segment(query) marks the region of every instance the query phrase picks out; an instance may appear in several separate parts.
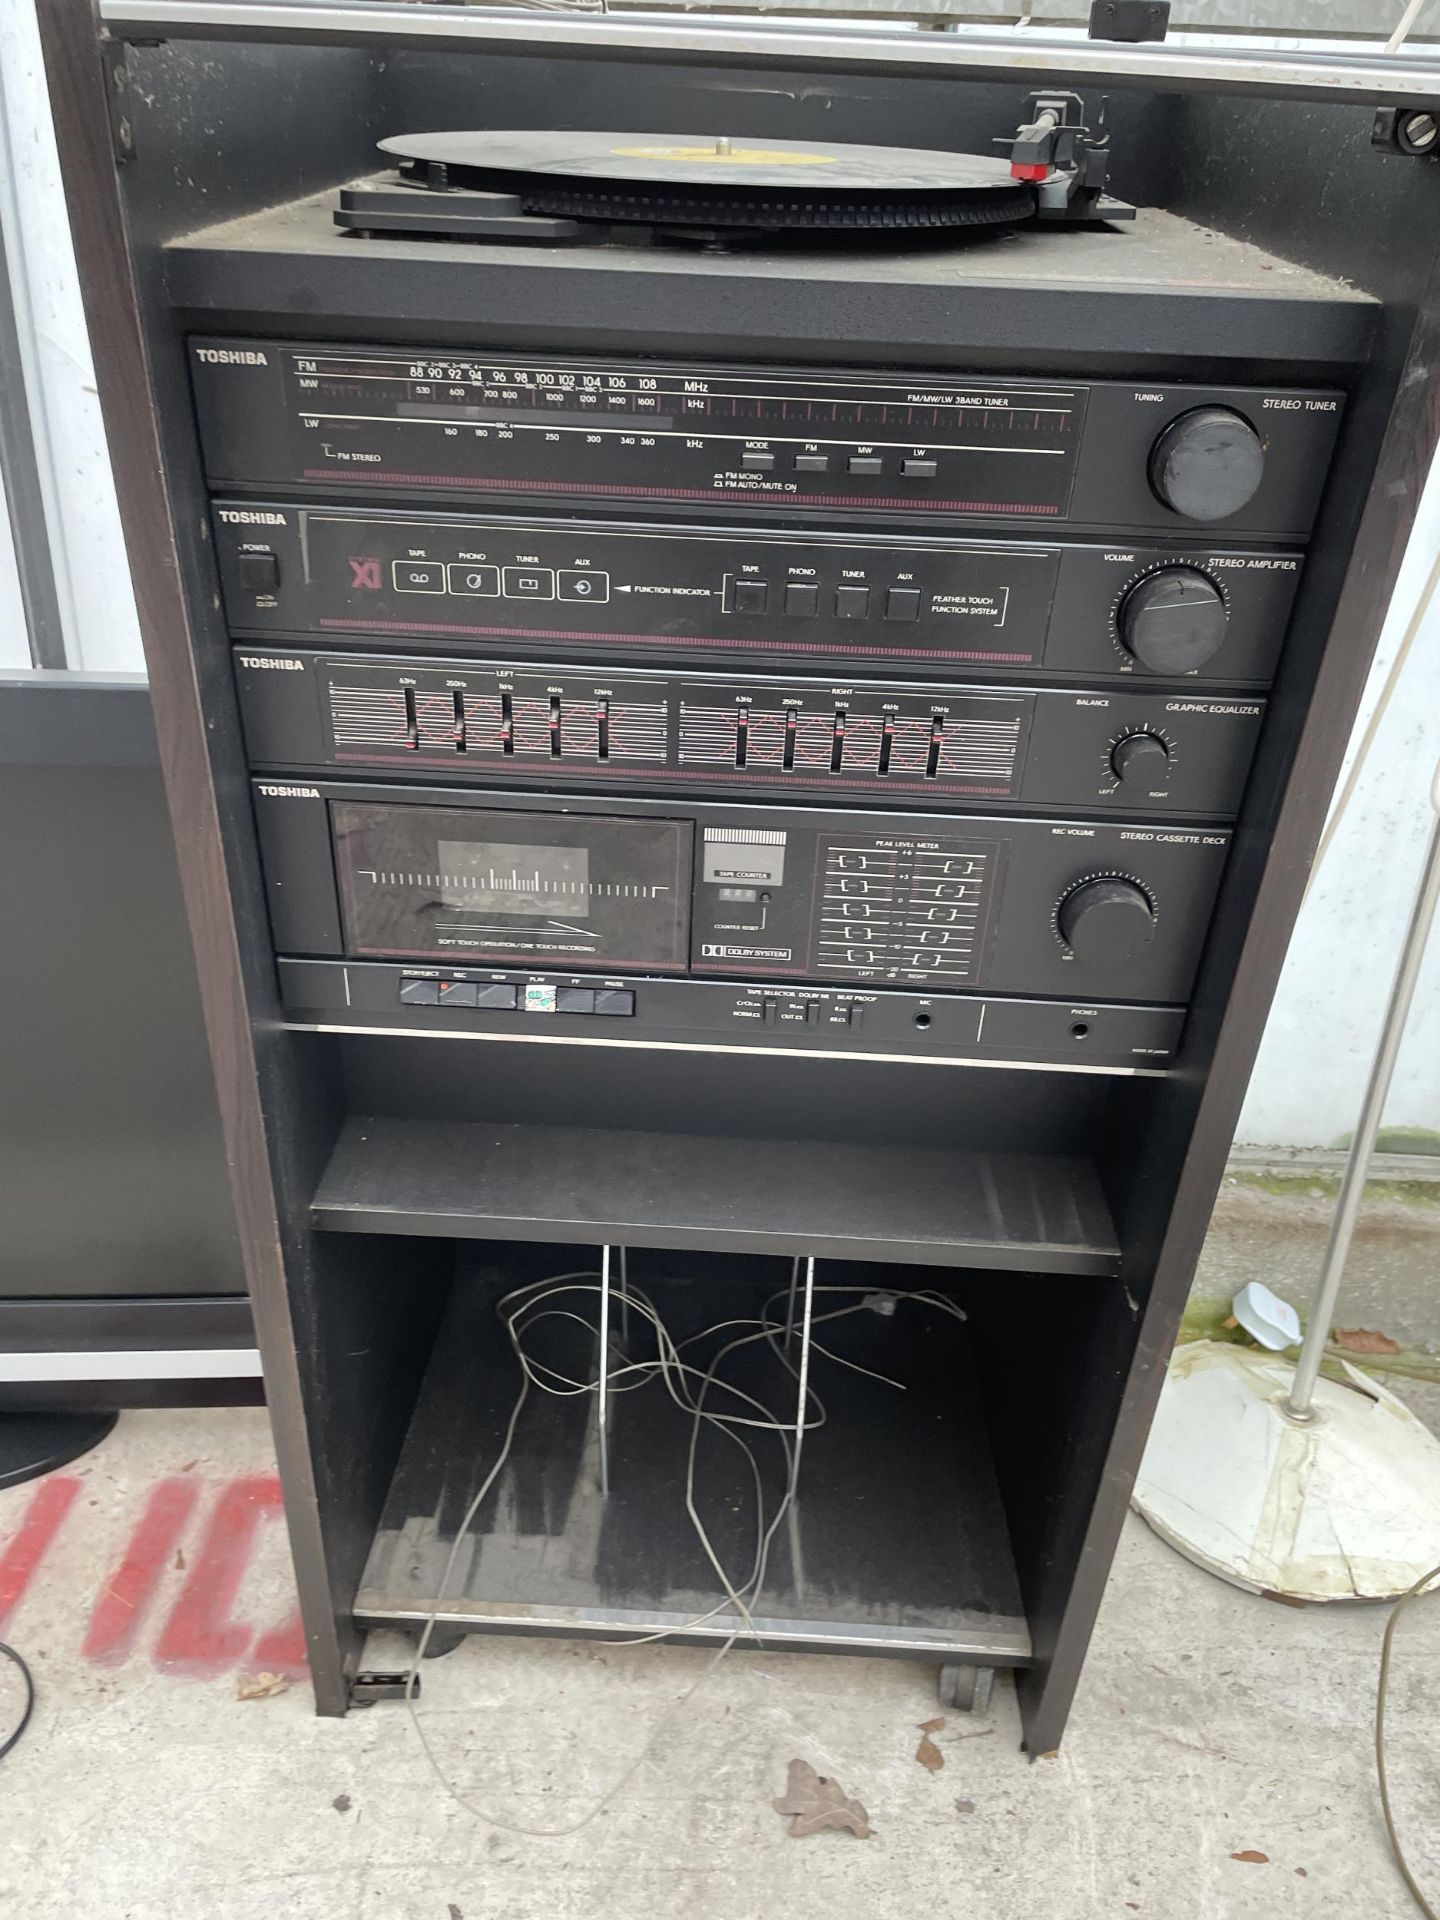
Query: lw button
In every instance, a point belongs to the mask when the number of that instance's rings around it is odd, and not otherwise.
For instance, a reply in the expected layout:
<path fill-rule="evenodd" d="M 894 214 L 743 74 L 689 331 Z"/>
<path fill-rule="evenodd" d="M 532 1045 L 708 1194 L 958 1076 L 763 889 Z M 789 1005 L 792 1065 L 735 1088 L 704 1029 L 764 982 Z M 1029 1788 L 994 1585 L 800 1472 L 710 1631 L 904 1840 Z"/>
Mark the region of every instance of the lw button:
<path fill-rule="evenodd" d="M 914 479 L 930 479 L 936 477 L 938 469 L 938 463 L 932 459 L 906 458 L 901 461 L 901 471 L 902 477 Z"/>

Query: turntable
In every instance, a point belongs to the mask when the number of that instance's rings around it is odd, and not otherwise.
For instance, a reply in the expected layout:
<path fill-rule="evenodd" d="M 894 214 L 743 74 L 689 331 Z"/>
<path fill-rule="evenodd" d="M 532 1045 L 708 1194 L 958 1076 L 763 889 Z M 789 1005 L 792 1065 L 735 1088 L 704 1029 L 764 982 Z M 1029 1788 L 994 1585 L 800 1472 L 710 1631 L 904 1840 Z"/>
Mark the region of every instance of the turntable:
<path fill-rule="evenodd" d="M 1031 95 L 1021 129 L 997 141 L 1005 157 L 789 140 L 617 133 L 447 131 L 395 136 L 378 144 L 398 162 L 394 176 L 342 187 L 336 224 L 355 234 L 562 243 L 603 241 L 613 233 L 632 245 L 638 232 L 721 250 L 762 240 L 851 239 L 862 245 L 941 234 L 950 242 L 1043 222 L 1094 222 L 1134 218 L 1134 209 L 1104 193 L 1110 153 L 1102 122 L 1094 132 L 1085 125 L 1083 103 L 1073 94 Z"/>

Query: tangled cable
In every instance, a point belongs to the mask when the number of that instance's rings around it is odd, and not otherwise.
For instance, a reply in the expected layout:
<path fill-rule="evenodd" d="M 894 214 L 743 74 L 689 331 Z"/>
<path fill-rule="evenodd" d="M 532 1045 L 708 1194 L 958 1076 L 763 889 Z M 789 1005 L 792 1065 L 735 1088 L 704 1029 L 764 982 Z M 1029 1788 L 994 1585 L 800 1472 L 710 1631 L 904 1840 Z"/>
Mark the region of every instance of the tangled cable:
<path fill-rule="evenodd" d="M 720 1584 L 721 1596 L 709 1610 L 682 1623 L 610 1645 L 639 1646 L 704 1628 L 728 1610 L 735 1622 L 712 1660 L 658 1719 L 641 1749 L 607 1790 L 582 1816 L 560 1827 L 533 1827 L 504 1819 L 467 1798 L 447 1776 L 423 1727 L 415 1697 L 416 1677 L 436 1626 L 462 1548 L 486 1499 L 508 1462 L 531 1388 L 562 1397 L 600 1393 L 600 1379 L 576 1378 L 527 1352 L 523 1339 L 544 1319 L 569 1319 L 598 1336 L 598 1327 L 572 1304 L 549 1304 L 566 1296 L 599 1296 L 604 1289 L 600 1276 L 585 1270 L 552 1276 L 514 1289 L 498 1300 L 497 1311 L 521 1371 L 521 1381 L 496 1457 L 470 1499 L 451 1543 L 406 1681 L 405 1704 L 426 1759 L 446 1793 L 473 1817 L 502 1830 L 528 1837 L 563 1838 L 582 1830 L 616 1798 L 643 1765 L 670 1722 L 689 1704 L 742 1634 L 763 1645 L 752 1613 L 765 1582 L 771 1545 L 794 1499 L 792 1440 L 823 1427 L 828 1416 L 823 1402 L 804 1376 L 803 1360 L 816 1355 L 903 1392 L 903 1384 L 831 1351 L 813 1338 L 813 1328 L 863 1312 L 893 1313 L 902 1301 L 916 1301 L 963 1322 L 965 1314 L 954 1302 L 931 1290 L 895 1291 L 855 1285 L 812 1286 L 809 1295 L 858 1295 L 853 1304 L 810 1315 L 808 1351 L 797 1368 L 786 1347 L 794 1331 L 793 1306 L 800 1263 L 795 1261 L 790 1289 L 780 1289 L 765 1301 L 759 1316 L 724 1319 L 676 1343 L 648 1295 L 628 1284 L 622 1300 L 655 1332 L 655 1358 L 634 1360 L 612 1336 L 609 1344 L 620 1362 L 607 1370 L 607 1393 L 633 1392 L 658 1379 L 691 1424 L 686 1466 L 685 1507 L 700 1545 Z M 700 1435 L 707 1426 L 739 1447 L 747 1459 L 754 1491 L 754 1551 L 744 1579 L 733 1578 L 714 1547 L 696 1502 L 696 1461 Z M 739 1349 L 767 1342 L 797 1386 L 796 1410 L 783 1418 L 717 1371 Z M 763 1474 L 746 1431 L 775 1436 L 782 1450 L 787 1489 L 767 1520 Z M 685 1349 L 733 1330 L 734 1334 L 703 1368 L 680 1357 Z M 788 1297 L 792 1310 L 783 1321 L 772 1316 L 773 1305 Z M 731 1396 L 719 1409 L 707 1403 L 714 1393 Z"/>

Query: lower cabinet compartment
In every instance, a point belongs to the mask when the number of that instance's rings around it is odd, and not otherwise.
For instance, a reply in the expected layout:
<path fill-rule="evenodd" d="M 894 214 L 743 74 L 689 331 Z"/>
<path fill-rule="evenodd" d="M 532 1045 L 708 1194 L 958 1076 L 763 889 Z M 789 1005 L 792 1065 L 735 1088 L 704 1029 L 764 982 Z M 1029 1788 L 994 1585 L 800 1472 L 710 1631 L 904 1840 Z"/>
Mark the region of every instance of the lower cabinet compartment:
<path fill-rule="evenodd" d="M 1112 1283 L 817 1260 L 806 1335 L 806 1262 L 780 1258 L 612 1248 L 604 1267 L 600 1250 L 499 1241 L 481 1248 L 459 1242 L 445 1308 L 354 1605 L 358 1624 L 420 1632 L 433 1613 L 439 1629 L 627 1640 L 662 1633 L 677 1640 L 909 1656 L 1003 1667 L 1029 1664 L 1031 1639 L 1007 1500 L 1019 1496 L 1022 1529 L 1032 1521 L 1025 1481 L 1002 1456 L 1015 1438 L 994 1374 L 1011 1363 L 1016 1324 L 1055 1297 L 1063 1343 L 1117 1291 Z M 1013 1295 L 999 1320 L 983 1302 L 997 1284 Z M 802 1371 L 806 1380 L 804 1434 L 796 1433 Z"/>

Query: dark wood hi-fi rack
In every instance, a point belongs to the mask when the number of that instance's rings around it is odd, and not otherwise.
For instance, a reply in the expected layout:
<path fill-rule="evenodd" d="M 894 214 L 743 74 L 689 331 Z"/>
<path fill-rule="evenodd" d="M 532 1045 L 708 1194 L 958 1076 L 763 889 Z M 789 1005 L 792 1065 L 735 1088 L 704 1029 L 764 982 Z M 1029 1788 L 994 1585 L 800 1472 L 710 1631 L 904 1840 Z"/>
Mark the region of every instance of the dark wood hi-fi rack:
<path fill-rule="evenodd" d="M 905 1373 L 907 1411 L 858 1373 L 833 1388 L 832 1426 L 807 1445 L 799 1511 L 805 1561 L 779 1554 L 757 1622 L 773 1642 L 1015 1668 L 1029 1751 L 1059 1742 L 1316 839 L 1439 430 L 1434 163 L 1371 144 L 1376 110 L 1435 104 L 1440 76 L 1412 60 L 1340 73 L 1154 50 L 1074 47 L 1047 80 L 1111 93 L 1112 186 L 1143 209 L 1132 237 L 1032 231 L 943 256 L 798 253 L 778 264 L 621 244 L 587 262 L 582 312 L 563 280 L 573 256 L 423 242 L 356 243 L 329 219 L 336 186 L 375 169 L 380 134 L 495 117 L 543 125 L 561 60 L 572 121 L 681 128 L 709 121 L 706 75 L 722 63 L 737 135 L 774 136 L 773 99 L 795 103 L 786 135 L 983 151 L 1036 77 L 1009 70 L 1003 42 L 808 30 L 780 60 L 777 32 L 444 10 L 110 0 L 104 21 L 77 0 L 39 0 L 59 144 L 134 576 L 320 1711 L 347 1709 L 367 1626 L 422 1621 L 468 1488 L 492 1458 L 514 1387 L 492 1316 L 495 1291 L 613 1245 L 683 1330 L 754 1309 L 810 1257 L 836 1280 L 939 1287 L 968 1317 L 926 1340 L 880 1318 L 855 1351 Z M 945 368 L 1052 379 L 1343 389 L 1345 415 L 1176 1058 L 1150 1074 L 1075 1073 L 1030 1062 L 949 1067 L 885 1060 L 439 1044 L 281 1007 L 186 358 L 191 335 L 225 336 L 620 356 L 637 350 L 672 359 Z M 440 1615 L 455 1628 L 612 1634 L 692 1622 L 708 1599 L 678 1507 L 684 1423 L 670 1410 L 608 1430 L 608 1496 L 596 1482 L 594 1406 L 581 1400 L 544 1411 L 516 1454 L 504 1550 L 462 1572 Z"/>

